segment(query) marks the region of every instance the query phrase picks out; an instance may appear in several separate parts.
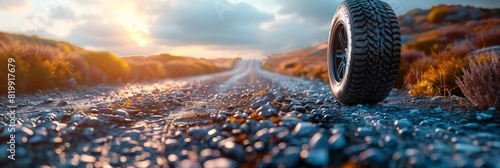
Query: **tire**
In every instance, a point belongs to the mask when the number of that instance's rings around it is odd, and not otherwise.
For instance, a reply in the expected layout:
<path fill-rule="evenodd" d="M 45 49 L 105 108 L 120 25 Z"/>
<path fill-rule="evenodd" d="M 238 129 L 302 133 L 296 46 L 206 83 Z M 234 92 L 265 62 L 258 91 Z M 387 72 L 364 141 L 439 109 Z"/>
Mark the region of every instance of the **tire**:
<path fill-rule="evenodd" d="M 347 105 L 360 104 L 375 104 L 382 101 L 387 97 L 395 82 L 399 68 L 401 43 L 399 25 L 395 14 L 391 7 L 386 3 L 378 0 L 346 0 L 338 7 L 331 24 L 328 44 L 327 59 L 329 80 L 330 86 L 335 97 L 339 101 Z"/>

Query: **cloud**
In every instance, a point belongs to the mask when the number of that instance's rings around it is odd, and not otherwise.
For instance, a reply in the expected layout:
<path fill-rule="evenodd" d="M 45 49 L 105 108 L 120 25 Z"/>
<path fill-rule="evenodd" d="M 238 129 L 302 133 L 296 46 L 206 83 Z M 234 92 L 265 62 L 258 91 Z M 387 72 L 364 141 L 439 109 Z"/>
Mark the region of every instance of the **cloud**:
<path fill-rule="evenodd" d="M 0 3 L 0 9 L 5 10 L 11 10 L 9 11 L 16 10 L 21 10 L 29 8 L 31 5 L 31 1 L 29 0 L 1 0 Z"/>
<path fill-rule="evenodd" d="M 92 49 L 107 50 L 122 55 L 131 55 L 152 54 L 164 52 L 182 55 L 202 57 L 251 56 L 259 56 L 292 49 L 310 46 L 327 40 L 331 19 L 335 11 L 342 0 L 318 0 L 314 1 L 294 0 L 272 0 L 268 1 L 254 0 L 146 0 L 136 1 L 132 0 L 112 1 L 88 0 L 0 0 L 0 14 L 6 21 L 0 26 L 0 30 L 17 26 L 24 29 L 23 22 L 17 18 L 29 18 L 24 21 L 35 25 L 37 32 L 48 32 L 61 39 Z M 384 0 L 392 5 L 397 14 L 403 14 L 407 11 L 417 7 L 427 9 L 440 3 L 470 5 L 486 7 L 500 7 L 496 0 L 457 0 L 453 1 L 445 0 Z M 30 6 L 29 10 L 12 12 L 12 10 L 22 9 Z M 148 45 L 138 45 L 145 41 Z M 57 1 L 66 3 L 52 3 Z"/>
<path fill-rule="evenodd" d="M 76 14 L 75 13 L 72 9 L 65 7 L 60 6 L 55 8 L 54 8 L 50 11 L 51 19 L 69 20 L 74 20 L 76 18 Z"/>
<path fill-rule="evenodd" d="M 68 40 L 78 45 L 83 46 L 89 46 L 110 47 L 119 46 L 126 47 L 132 44 L 135 44 L 133 39 L 131 39 L 129 35 L 127 30 L 118 24 L 111 22 L 105 23 L 98 20 L 93 21 L 87 21 L 83 24 L 76 26 L 70 33 L 66 38 Z"/>
<path fill-rule="evenodd" d="M 309 23 L 298 20 L 294 17 L 285 17 L 282 19 L 277 20 L 266 25 L 264 28 L 266 30 L 260 37 L 266 42 L 261 44 L 258 48 L 262 50 L 267 54 L 270 54 L 287 50 L 295 48 L 300 48 L 310 46 L 327 40 L 329 27 L 321 26 L 317 26 L 314 24 Z"/>
<path fill-rule="evenodd" d="M 315 1 L 293 0 L 274 0 L 274 2 L 280 5 L 281 9 L 279 10 L 279 14 L 288 14 L 304 20 L 310 24 L 315 24 L 320 25 L 329 24 L 335 11 L 342 1 L 340 0 L 319 0 Z"/>
<path fill-rule="evenodd" d="M 156 38 L 156 42 L 167 45 L 204 45 L 208 44 L 215 45 L 245 45 L 259 43 L 260 24 L 273 20 L 273 15 L 259 11 L 254 7 L 245 3 L 239 3 L 232 6 L 221 0 L 209 1 L 203 0 L 196 3 L 181 1 L 162 9 L 158 19 L 151 26 L 151 35 Z"/>

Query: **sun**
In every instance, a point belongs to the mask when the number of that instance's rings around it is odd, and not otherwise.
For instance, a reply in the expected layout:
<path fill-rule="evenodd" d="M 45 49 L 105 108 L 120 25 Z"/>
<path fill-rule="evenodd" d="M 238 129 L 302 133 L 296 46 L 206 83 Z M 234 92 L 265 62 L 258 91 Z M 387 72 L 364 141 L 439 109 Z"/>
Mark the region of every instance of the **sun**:
<path fill-rule="evenodd" d="M 139 46 L 144 47 L 148 45 L 149 43 L 150 42 L 146 39 L 142 39 L 138 41 Z"/>
<path fill-rule="evenodd" d="M 128 33 L 130 38 L 135 41 L 136 44 L 141 47 L 145 47 L 149 44 L 148 35 L 149 35 L 148 31 L 147 16 L 139 12 L 132 1 L 122 1 L 120 5 L 116 5 L 112 6 L 112 10 L 110 10 L 111 14 L 111 19 L 122 26 L 126 29 Z"/>

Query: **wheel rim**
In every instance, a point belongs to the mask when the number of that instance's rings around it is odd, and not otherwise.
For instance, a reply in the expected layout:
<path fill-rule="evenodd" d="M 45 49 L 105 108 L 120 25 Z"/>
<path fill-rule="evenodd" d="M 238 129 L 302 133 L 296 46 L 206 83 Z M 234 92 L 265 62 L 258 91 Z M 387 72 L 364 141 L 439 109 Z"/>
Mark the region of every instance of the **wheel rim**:
<path fill-rule="evenodd" d="M 333 57 L 332 61 L 333 67 L 333 78 L 336 82 L 340 83 L 343 79 L 344 78 L 347 66 L 347 54 L 348 42 L 347 33 L 343 24 L 339 24 L 334 31 L 331 39 L 330 46 L 331 50 L 330 57 Z"/>

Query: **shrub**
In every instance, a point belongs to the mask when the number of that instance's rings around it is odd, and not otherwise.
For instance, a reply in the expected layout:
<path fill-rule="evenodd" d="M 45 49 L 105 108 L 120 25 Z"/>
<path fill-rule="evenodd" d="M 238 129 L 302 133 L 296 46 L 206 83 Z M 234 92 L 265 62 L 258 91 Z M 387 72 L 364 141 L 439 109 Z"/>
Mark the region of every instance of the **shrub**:
<path fill-rule="evenodd" d="M 328 82 L 329 80 L 328 71 L 328 67 L 324 65 L 317 65 L 312 68 L 312 72 L 308 75 L 309 78 L 314 79 L 320 79 L 325 82 Z"/>
<path fill-rule="evenodd" d="M 5 62 L 6 66 L 8 58 L 13 58 L 17 61 L 13 64 L 16 66 L 16 71 L 14 74 L 16 77 L 16 91 L 20 93 L 25 92 L 31 92 L 41 90 L 51 89 L 55 87 L 64 87 L 66 81 L 72 77 L 72 68 L 69 62 L 63 59 L 64 56 L 60 50 L 56 48 L 44 45 L 26 44 L 22 44 L 18 42 L 12 41 L 8 43 L 0 41 L 0 56 L 1 62 Z M 7 82 L 2 82 L 0 88 L 4 89 Z M 7 74 L 7 71 L 1 70 L 2 74 Z M 6 80 L 6 78 L 1 78 L 2 81 Z"/>
<path fill-rule="evenodd" d="M 131 71 L 128 78 L 134 81 L 147 81 L 151 80 L 160 79 L 166 77 L 164 65 L 161 62 L 152 60 L 145 60 L 147 61 L 133 62 L 129 62 L 130 67 Z"/>
<path fill-rule="evenodd" d="M 428 22 L 436 24 L 438 24 L 444 21 L 445 21 L 446 17 L 449 15 L 448 11 L 450 7 L 445 5 L 441 5 L 437 6 L 433 6 L 427 16 L 427 18 Z"/>
<path fill-rule="evenodd" d="M 489 61 L 484 62 L 480 61 L 469 61 L 469 68 L 463 68 L 463 76 L 456 79 L 456 82 L 466 97 L 473 103 L 484 109 L 491 107 L 495 107 L 496 109 L 500 109 L 500 58 L 496 55 L 491 55 Z"/>
<path fill-rule="evenodd" d="M 475 46 L 479 48 L 487 47 L 489 46 L 500 45 L 500 30 L 496 29 L 494 30 L 481 33 L 480 33 L 473 38 L 472 43 Z"/>
<path fill-rule="evenodd" d="M 431 58 L 427 57 L 426 58 L 416 61 L 412 62 L 414 63 L 409 64 L 403 61 L 403 62 L 400 66 L 399 74 L 403 76 L 402 81 L 403 79 L 402 83 L 404 83 L 404 85 L 410 84 L 414 84 L 420 81 L 421 78 L 424 72 L 425 72 L 433 65 L 435 61 Z"/>
<path fill-rule="evenodd" d="M 423 52 L 426 54 L 431 54 L 433 50 L 434 51 L 438 51 L 443 49 L 444 48 L 442 44 L 443 42 L 440 41 L 434 37 L 426 37 L 424 38 L 420 38 L 409 42 L 402 47 L 403 50 L 418 50 Z"/>
<path fill-rule="evenodd" d="M 124 79 L 129 75 L 127 75 L 130 70 L 130 68 L 128 62 L 127 62 L 116 55 L 106 52 L 98 52 L 89 51 L 85 52 L 81 55 L 86 62 L 87 63 L 91 66 L 93 66 L 103 72 L 102 81 L 104 83 L 112 83 L 119 79 Z"/>
<path fill-rule="evenodd" d="M 118 81 L 127 82 L 132 80 L 141 81 L 170 77 L 193 75 L 216 72 L 233 67 L 232 66 L 237 59 L 220 59 L 216 61 L 211 60 L 174 56 L 167 54 L 162 54 L 154 56 L 119 57 L 113 53 L 88 51 L 65 42 L 44 39 L 33 36 L 17 35 L 0 32 L 0 64 L 7 65 L 8 58 L 14 58 L 16 69 L 15 75 L 16 79 L 16 92 L 22 93 L 53 89 L 55 87 L 61 88 L 68 87 L 73 87 L 67 82 L 72 78 L 76 79 L 78 85 L 95 85 L 105 83 L 113 83 Z M 0 78 L 0 90 L 7 90 L 7 78 Z M 0 74 L 8 74 L 7 68 L 0 68 Z M 224 65 L 224 68 L 218 65 Z"/>
<path fill-rule="evenodd" d="M 468 54 L 466 47 L 456 47 L 456 45 L 449 45 L 441 52 L 432 53 L 431 57 L 431 61 L 426 61 L 422 60 L 412 63 L 410 67 L 411 68 L 405 78 L 405 84 L 414 84 L 409 89 L 413 96 L 422 96 L 437 95 L 450 96 L 453 94 L 462 95 L 455 81 L 456 76 L 459 76 L 463 74 L 462 69 L 467 66 L 468 59 L 466 57 Z"/>
<path fill-rule="evenodd" d="M 425 53 L 421 51 L 417 50 L 406 50 L 408 51 L 403 51 L 401 54 L 401 59 L 410 64 L 415 61 L 420 60 L 426 57 Z"/>
<path fill-rule="evenodd" d="M 411 85 L 408 89 L 411 91 L 409 92 L 411 96 L 424 96 L 433 95 L 437 95 L 439 92 L 435 87 L 433 83 L 427 80 L 423 80 L 414 85 Z"/>

